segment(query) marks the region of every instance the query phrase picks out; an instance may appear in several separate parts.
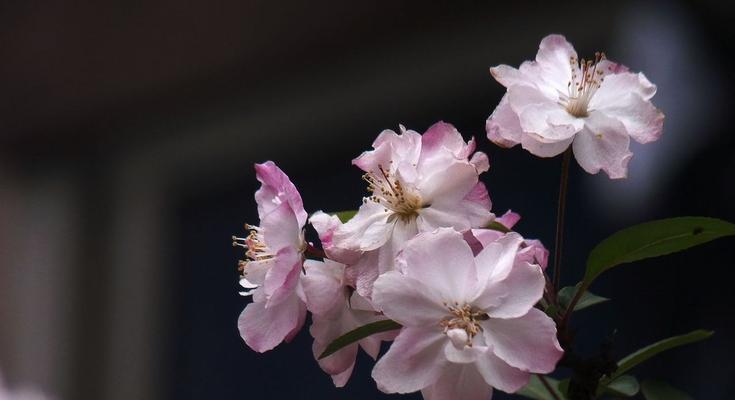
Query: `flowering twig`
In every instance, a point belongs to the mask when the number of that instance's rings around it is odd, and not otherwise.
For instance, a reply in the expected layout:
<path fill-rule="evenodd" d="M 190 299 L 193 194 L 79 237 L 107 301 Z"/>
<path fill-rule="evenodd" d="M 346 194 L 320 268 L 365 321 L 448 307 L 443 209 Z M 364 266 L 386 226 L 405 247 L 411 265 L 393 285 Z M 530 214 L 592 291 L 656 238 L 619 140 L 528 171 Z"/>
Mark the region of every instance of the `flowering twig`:
<path fill-rule="evenodd" d="M 572 152 L 572 148 L 570 147 L 563 153 L 562 168 L 559 192 L 556 227 L 554 258 L 553 276 L 554 282 L 553 288 L 558 291 L 560 284 L 560 274 L 562 249 L 563 243 L 564 219 L 566 204 L 567 185 L 568 183 L 569 168 Z"/>

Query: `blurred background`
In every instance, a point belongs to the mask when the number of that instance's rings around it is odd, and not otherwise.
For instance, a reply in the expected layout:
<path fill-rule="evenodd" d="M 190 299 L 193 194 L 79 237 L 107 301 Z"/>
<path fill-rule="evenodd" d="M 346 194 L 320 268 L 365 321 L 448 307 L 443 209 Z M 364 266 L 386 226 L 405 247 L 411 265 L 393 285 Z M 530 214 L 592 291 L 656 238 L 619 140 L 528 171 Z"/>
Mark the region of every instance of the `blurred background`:
<path fill-rule="evenodd" d="M 253 163 L 273 159 L 288 173 L 301 192 L 308 212 L 357 208 L 365 187 L 350 160 L 368 148 L 379 131 L 402 124 L 421 132 L 439 119 L 455 124 L 465 137 L 476 136 L 491 160 L 491 171 L 484 176 L 498 214 L 510 208 L 524 216 L 517 230 L 552 247 L 560 159 L 537 159 L 521 149 L 501 150 L 485 140 L 484 123 L 505 90 L 488 75 L 488 67 L 504 62 L 513 65 L 534 57 L 540 39 L 548 33 L 564 33 L 583 57 L 604 50 L 610 58 L 642 71 L 660 88 L 653 102 L 666 113 L 665 133 L 658 143 L 634 147 L 628 180 L 620 181 L 584 174 L 575 163 L 571 174 L 563 280 L 572 285 L 582 273 L 586 254 L 596 243 L 622 227 L 652 219 L 681 215 L 706 215 L 735 221 L 735 138 L 732 133 L 733 85 L 733 14 L 719 1 L 603 2 L 473 2 L 457 5 L 398 2 L 293 2 L 289 4 L 261 1 L 82 1 L 0 1 L 0 369 L 10 386 L 37 386 L 61 399 L 384 399 L 369 378 L 371 363 L 364 353 L 347 388 L 335 389 L 313 360 L 306 328 L 293 342 L 261 356 L 246 348 L 239 336 L 235 321 L 248 300 L 238 295 L 236 262 L 242 255 L 230 246 L 230 235 L 242 233 L 243 222 L 257 222 Z M 575 316 L 582 351 L 594 352 L 601 338 L 616 330 L 614 353 L 619 357 L 662 338 L 702 327 L 718 331 L 710 341 L 664 354 L 636 370 L 638 376 L 667 380 L 699 399 L 730 399 L 735 391 L 733 280 L 735 241 L 724 239 L 682 253 L 619 268 L 599 280 L 592 290 L 614 300 Z"/>

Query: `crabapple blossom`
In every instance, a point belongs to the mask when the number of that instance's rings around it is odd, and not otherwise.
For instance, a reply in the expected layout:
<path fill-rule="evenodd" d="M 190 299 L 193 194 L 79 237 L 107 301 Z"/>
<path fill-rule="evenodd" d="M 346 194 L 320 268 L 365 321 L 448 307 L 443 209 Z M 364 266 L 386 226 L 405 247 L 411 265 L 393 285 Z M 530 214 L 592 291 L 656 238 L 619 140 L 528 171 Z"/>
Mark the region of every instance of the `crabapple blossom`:
<path fill-rule="evenodd" d="M 257 179 L 263 184 L 255 194 L 260 220 L 260 226 L 245 225 L 250 232 L 246 238 L 233 237 L 233 245 L 244 247 L 246 259 L 239 262 L 239 269 L 242 275 L 240 283 L 247 291 L 240 294 L 253 296 L 253 302 L 247 305 L 239 318 L 238 325 L 241 336 L 249 347 L 258 352 L 270 350 L 284 340 L 289 341 L 298 331 L 305 321 L 306 309 L 300 295 L 300 281 L 306 245 L 303 234 L 303 230 L 307 217 L 300 194 L 283 171 L 272 162 L 255 165 Z"/>
<path fill-rule="evenodd" d="M 360 260 L 351 260 L 349 269 L 354 273 L 358 292 L 365 297 L 371 297 L 372 284 L 379 274 L 392 270 L 395 257 L 405 242 L 421 232 L 431 231 L 440 227 L 449 227 L 462 231 L 486 225 L 494 216 L 490 211 L 491 203 L 486 187 L 477 177 L 490 167 L 485 153 L 475 152 L 474 139 L 466 143 L 459 132 L 451 125 L 440 122 L 431 127 L 422 135 L 401 126 L 400 133 L 389 130 L 383 131 L 373 143 L 374 150 L 366 151 L 352 162 L 363 171 L 371 196 L 365 199 L 357 214 L 348 223 L 336 225 L 331 235 L 331 246 L 335 249 L 360 253 Z"/>
<path fill-rule="evenodd" d="M 340 387 L 344 386 L 348 380 L 354 367 L 359 346 L 375 360 L 380 350 L 381 339 L 390 339 L 387 335 L 372 335 L 339 350 L 333 354 L 320 360 L 318 358 L 332 341 L 355 328 L 386 318 L 375 311 L 370 303 L 356 292 L 345 280 L 345 265 L 327 259 L 323 262 L 308 259 L 304 265 L 306 272 L 302 281 L 307 307 L 312 314 L 312 324 L 309 331 L 314 339 L 312 348 L 314 355 L 322 369 L 332 376 L 335 386 Z"/>
<path fill-rule="evenodd" d="M 576 159 L 583 169 L 592 174 L 604 170 L 610 178 L 626 178 L 627 165 L 632 155 L 629 149 L 630 137 L 640 143 L 647 143 L 657 140 L 662 132 L 664 116 L 651 102 L 657 88 L 643 74 L 630 72 L 627 67 L 607 60 L 604 53 L 596 53 L 594 60 L 580 60 L 571 44 L 562 35 L 549 35 L 542 40 L 535 60 L 522 63 L 518 69 L 505 65 L 499 65 L 490 69 L 492 76 L 508 90 L 486 123 L 488 139 L 503 147 L 511 147 L 520 143 L 523 148 L 540 157 L 552 157 L 563 152 L 571 145 Z"/>
<path fill-rule="evenodd" d="M 461 234 L 452 229 L 444 228 L 421 234 L 407 242 L 396 263 L 396 270 L 384 273 L 374 283 L 373 304 L 388 317 L 404 326 L 388 351 L 377 363 L 372 374 L 381 390 L 390 393 L 406 393 L 421 390 L 426 399 L 488 400 L 494 387 L 506 392 L 515 392 L 528 383 L 531 373 L 550 373 L 562 355 L 562 350 L 556 338 L 555 322 L 534 306 L 543 294 L 545 279 L 539 266 L 526 262 L 516 262 L 518 250 L 523 238 L 515 233 L 509 233 L 488 244 L 475 256 Z"/>

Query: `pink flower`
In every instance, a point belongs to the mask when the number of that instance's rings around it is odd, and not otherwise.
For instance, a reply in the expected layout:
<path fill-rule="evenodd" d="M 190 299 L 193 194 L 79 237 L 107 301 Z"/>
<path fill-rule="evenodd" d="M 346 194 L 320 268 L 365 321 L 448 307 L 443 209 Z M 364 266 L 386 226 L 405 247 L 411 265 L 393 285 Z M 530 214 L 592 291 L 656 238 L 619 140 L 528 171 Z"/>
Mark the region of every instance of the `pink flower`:
<path fill-rule="evenodd" d="M 478 181 L 478 175 L 490 168 L 487 156 L 480 152 L 474 153 L 475 145 L 473 139 L 467 144 L 453 126 L 441 122 L 430 127 L 424 135 L 401 127 L 400 134 L 387 130 L 382 132 L 373 144 L 374 150 L 366 152 L 352 162 L 365 172 L 364 178 L 368 183 L 371 196 L 365 199 L 357 214 L 348 222 L 335 228 L 331 237 L 332 245 L 336 248 L 362 253 L 358 267 L 348 262 L 353 270 L 360 270 L 356 275 L 357 289 L 363 296 L 370 297 L 373 282 L 379 274 L 393 269 L 394 258 L 405 242 L 420 232 L 431 231 L 440 227 L 449 227 L 462 231 L 486 225 L 493 217 L 489 196 L 483 183 Z"/>
<path fill-rule="evenodd" d="M 518 144 L 536 156 L 552 157 L 561 153 L 571 145 L 578 163 L 588 172 L 594 174 L 602 170 L 611 178 L 624 178 L 627 174 L 627 165 L 632 155 L 629 149 L 630 137 L 643 144 L 657 140 L 662 132 L 664 115 L 650 103 L 657 89 L 642 73 L 632 73 L 624 66 L 608 61 L 603 54 L 597 53 L 594 60 L 580 62 L 572 45 L 561 35 L 549 35 L 542 40 L 535 61 L 526 61 L 517 69 L 503 64 L 489 69 L 494 78 L 508 89 L 486 124 L 488 138 L 502 147 L 511 147 Z"/>
<path fill-rule="evenodd" d="M 421 390 L 425 399 L 487 400 L 493 387 L 506 392 L 515 392 L 527 383 L 531 373 L 548 373 L 553 371 L 562 354 L 556 335 L 555 323 L 534 306 L 542 296 L 545 280 L 540 267 L 526 262 L 516 263 L 518 249 L 523 239 L 515 233 L 510 233 L 488 245 L 475 257 L 461 234 L 451 229 L 440 229 L 418 236 L 407 243 L 397 262 L 398 269 L 381 275 L 374 284 L 373 302 L 388 317 L 404 326 L 386 354 L 377 363 L 372 374 L 380 389 L 389 393 L 406 393 Z"/>
<path fill-rule="evenodd" d="M 246 251 L 246 260 L 240 261 L 241 285 L 248 290 L 241 294 L 253 296 L 253 302 L 247 306 L 240 316 L 238 324 L 241 335 L 248 346 L 259 352 L 270 350 L 284 340 L 290 340 L 298 331 L 304 323 L 306 308 L 298 294 L 306 244 L 303 237 L 303 230 L 307 217 L 300 195 L 287 176 L 272 161 L 255 165 L 256 175 L 262 186 L 255 194 L 260 220 L 260 226 L 245 225 L 251 231 L 246 238 L 233 238 L 234 244 L 243 247 Z"/>
<path fill-rule="evenodd" d="M 329 260 L 320 261 L 307 260 L 305 264 L 306 274 L 302 280 L 307 306 L 312 313 L 312 323 L 310 332 L 314 340 L 312 350 L 317 359 L 331 342 L 340 336 L 356 328 L 385 318 L 375 311 L 372 305 L 355 291 L 345 280 L 345 265 Z M 343 387 L 352 373 L 359 346 L 375 360 L 380 350 L 380 342 L 388 337 L 384 335 L 373 335 L 341 349 L 335 353 L 318 361 L 321 368 L 331 376 L 336 387 Z"/>

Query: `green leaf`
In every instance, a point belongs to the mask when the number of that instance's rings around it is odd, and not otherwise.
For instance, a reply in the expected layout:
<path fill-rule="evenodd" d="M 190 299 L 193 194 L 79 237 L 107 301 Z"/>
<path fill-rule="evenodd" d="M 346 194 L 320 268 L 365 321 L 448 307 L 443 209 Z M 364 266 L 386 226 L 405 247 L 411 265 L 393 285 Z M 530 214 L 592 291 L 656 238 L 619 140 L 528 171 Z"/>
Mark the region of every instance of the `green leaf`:
<path fill-rule="evenodd" d="M 644 397 L 648 400 L 692 400 L 692 397 L 681 391 L 663 382 L 651 380 L 642 381 L 641 387 Z"/>
<path fill-rule="evenodd" d="M 625 357 L 618 362 L 618 368 L 614 374 L 609 378 L 604 380 L 604 385 L 622 375 L 631 369 L 664 351 L 674 348 L 707 339 L 715 332 L 702 330 L 697 330 L 686 334 L 665 339 L 643 348 Z"/>
<path fill-rule="evenodd" d="M 556 400 L 549 392 L 536 374 L 530 376 L 531 377 L 528 384 L 515 393 L 524 397 L 536 400 Z M 559 390 L 559 381 L 547 376 L 545 378 L 560 400 L 565 400 L 566 396 Z"/>
<path fill-rule="evenodd" d="M 623 375 L 606 385 L 608 386 L 602 388 L 602 392 L 615 396 L 632 397 L 636 395 L 640 391 L 640 386 L 637 380 L 634 376 L 628 375 Z"/>
<path fill-rule="evenodd" d="M 700 217 L 680 217 L 654 221 L 633 226 L 622 230 L 609 237 L 595 247 L 589 255 L 584 281 L 587 285 L 599 275 L 609 269 L 620 264 L 665 255 L 676 252 L 723 237 L 735 235 L 735 224 L 714 218 Z"/>
<path fill-rule="evenodd" d="M 573 311 L 578 311 L 591 306 L 608 301 L 611 300 L 610 299 L 593 294 L 586 290 L 585 292 L 575 306 Z M 558 298 L 559 304 L 562 310 L 566 310 L 568 307 L 571 300 L 576 293 L 581 284 L 565 287 L 558 292 Z"/>
<path fill-rule="evenodd" d="M 492 221 L 484 228 L 499 231 L 505 233 L 511 232 L 511 229 L 508 228 L 504 225 L 496 221 Z"/>
<path fill-rule="evenodd" d="M 374 334 L 393 330 L 400 329 L 402 326 L 396 322 L 391 320 L 383 320 L 364 325 L 346 333 L 331 342 L 319 357 L 321 359 L 327 357 L 346 346 L 356 342 L 369 336 Z"/>
<path fill-rule="evenodd" d="M 348 210 L 346 211 L 342 211 L 331 213 L 334 215 L 338 217 L 342 223 L 346 223 L 347 222 L 355 216 L 357 212 L 357 210 Z"/>

